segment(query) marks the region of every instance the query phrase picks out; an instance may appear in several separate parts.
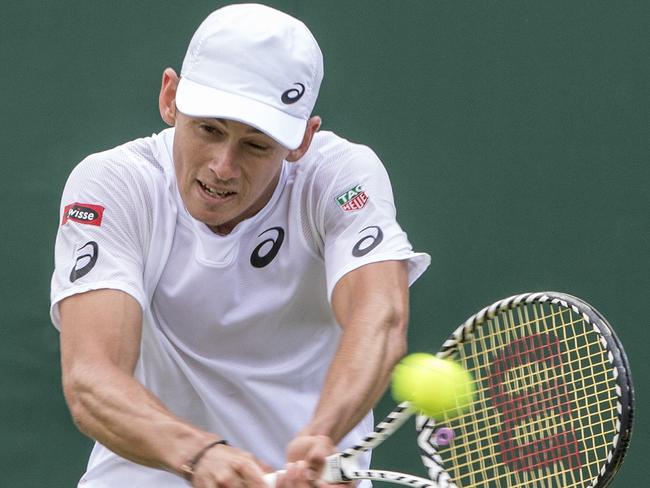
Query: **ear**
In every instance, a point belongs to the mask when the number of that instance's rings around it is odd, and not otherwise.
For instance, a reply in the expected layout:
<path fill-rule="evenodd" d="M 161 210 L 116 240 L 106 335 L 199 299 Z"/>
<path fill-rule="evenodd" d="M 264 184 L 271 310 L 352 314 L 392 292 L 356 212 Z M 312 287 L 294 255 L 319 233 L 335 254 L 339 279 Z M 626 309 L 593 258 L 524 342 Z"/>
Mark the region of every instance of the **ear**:
<path fill-rule="evenodd" d="M 166 68 L 163 73 L 161 87 L 159 97 L 159 109 L 161 117 L 165 123 L 171 126 L 175 126 L 176 116 L 176 104 L 175 106 L 176 89 L 178 84 L 179 78 L 175 71 L 171 68 Z"/>
<path fill-rule="evenodd" d="M 313 116 L 308 120 L 305 132 L 302 143 L 297 149 L 290 151 L 285 159 L 290 162 L 294 162 L 300 159 L 307 151 L 312 141 L 314 134 L 318 131 L 320 127 L 322 122 L 321 118 L 317 116 Z"/>

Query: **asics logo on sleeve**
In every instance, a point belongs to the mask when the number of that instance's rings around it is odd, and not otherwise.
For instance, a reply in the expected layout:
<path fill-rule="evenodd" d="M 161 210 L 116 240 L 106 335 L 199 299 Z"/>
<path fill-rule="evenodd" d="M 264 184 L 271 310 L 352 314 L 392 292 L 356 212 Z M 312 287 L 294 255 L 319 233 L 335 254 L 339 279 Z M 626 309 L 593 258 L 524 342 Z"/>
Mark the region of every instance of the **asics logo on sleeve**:
<path fill-rule="evenodd" d="M 64 209 L 63 217 L 61 225 L 65 225 L 68 221 L 72 221 L 88 225 L 101 226 L 102 216 L 103 218 L 104 207 L 99 205 L 91 204 L 79 203 L 68 204 Z"/>
<path fill-rule="evenodd" d="M 73 282 L 87 274 L 96 264 L 98 257 L 98 244 L 94 241 L 90 241 L 78 248 L 76 254 L 77 256 L 69 277 L 71 282 Z"/>
<path fill-rule="evenodd" d="M 303 95 L 305 91 L 305 86 L 301 83 L 293 83 L 299 88 L 293 88 L 289 89 L 282 94 L 281 99 L 283 103 L 288 104 L 292 104 L 298 101 Z"/>
<path fill-rule="evenodd" d="M 352 253 L 353 257 L 362 257 L 368 254 L 380 244 L 384 240 L 384 235 L 380 226 L 367 226 L 359 232 L 360 234 L 371 229 L 371 232 L 360 239 L 353 248 Z"/>

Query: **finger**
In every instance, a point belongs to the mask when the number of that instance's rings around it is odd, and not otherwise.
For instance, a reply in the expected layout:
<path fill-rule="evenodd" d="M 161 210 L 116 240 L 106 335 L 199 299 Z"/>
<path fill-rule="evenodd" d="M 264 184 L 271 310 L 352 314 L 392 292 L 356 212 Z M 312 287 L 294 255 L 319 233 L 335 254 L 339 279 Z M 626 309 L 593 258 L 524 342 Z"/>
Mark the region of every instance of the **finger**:
<path fill-rule="evenodd" d="M 264 472 L 258 461 L 252 456 L 246 456 L 236 460 L 238 461 L 232 465 L 234 469 L 245 486 L 249 488 L 266 488 L 267 486 L 263 478 Z"/>
<path fill-rule="evenodd" d="M 238 473 L 231 469 L 232 470 L 222 471 L 215 476 L 215 484 L 210 486 L 210 487 L 214 486 L 216 488 L 245 488 L 248 486 Z"/>
<path fill-rule="evenodd" d="M 273 467 L 270 465 L 263 462 L 264 461 L 257 460 L 257 462 L 261 470 L 265 473 L 270 473 L 275 471 Z"/>
<path fill-rule="evenodd" d="M 215 470 L 210 470 L 206 472 L 196 473 L 192 480 L 192 486 L 195 488 L 246 488 L 245 484 L 238 473 L 237 473 L 230 467 L 225 467 L 223 466 Z"/>
<path fill-rule="evenodd" d="M 314 479 L 318 478 L 323 469 L 326 461 L 326 457 L 333 452 L 333 447 L 329 438 L 325 438 L 323 441 L 315 444 L 310 448 L 305 458 L 309 468 L 313 474 L 310 478 Z"/>
<path fill-rule="evenodd" d="M 357 484 L 356 480 L 349 483 L 330 484 L 326 482 L 322 481 L 316 481 L 314 484 L 314 488 L 356 488 Z"/>
<path fill-rule="evenodd" d="M 282 484 L 281 488 L 310 488 L 309 481 L 307 475 L 307 470 L 306 463 L 303 461 L 296 462 L 287 464 L 286 469 L 286 473 L 282 480 Z"/>

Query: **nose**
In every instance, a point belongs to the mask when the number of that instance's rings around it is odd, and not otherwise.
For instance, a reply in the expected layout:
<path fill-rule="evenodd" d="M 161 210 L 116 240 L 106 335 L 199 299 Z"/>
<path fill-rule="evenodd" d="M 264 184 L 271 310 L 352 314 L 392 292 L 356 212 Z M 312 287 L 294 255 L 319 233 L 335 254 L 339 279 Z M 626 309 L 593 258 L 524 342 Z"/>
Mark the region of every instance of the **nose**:
<path fill-rule="evenodd" d="M 211 160 L 208 167 L 219 180 L 226 181 L 238 178 L 240 175 L 240 168 L 238 161 L 236 149 L 229 144 L 225 143 L 215 148 Z"/>

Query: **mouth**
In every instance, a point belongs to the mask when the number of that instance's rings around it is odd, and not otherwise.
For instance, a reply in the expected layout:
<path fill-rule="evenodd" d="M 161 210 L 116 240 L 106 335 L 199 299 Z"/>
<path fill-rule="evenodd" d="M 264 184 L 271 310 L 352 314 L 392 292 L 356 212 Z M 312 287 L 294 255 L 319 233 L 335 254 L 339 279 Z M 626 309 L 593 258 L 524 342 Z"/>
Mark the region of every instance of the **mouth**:
<path fill-rule="evenodd" d="M 203 193 L 207 195 L 213 199 L 223 200 L 228 198 L 236 194 L 236 192 L 215 188 L 206 184 L 199 180 L 196 180 Z"/>

